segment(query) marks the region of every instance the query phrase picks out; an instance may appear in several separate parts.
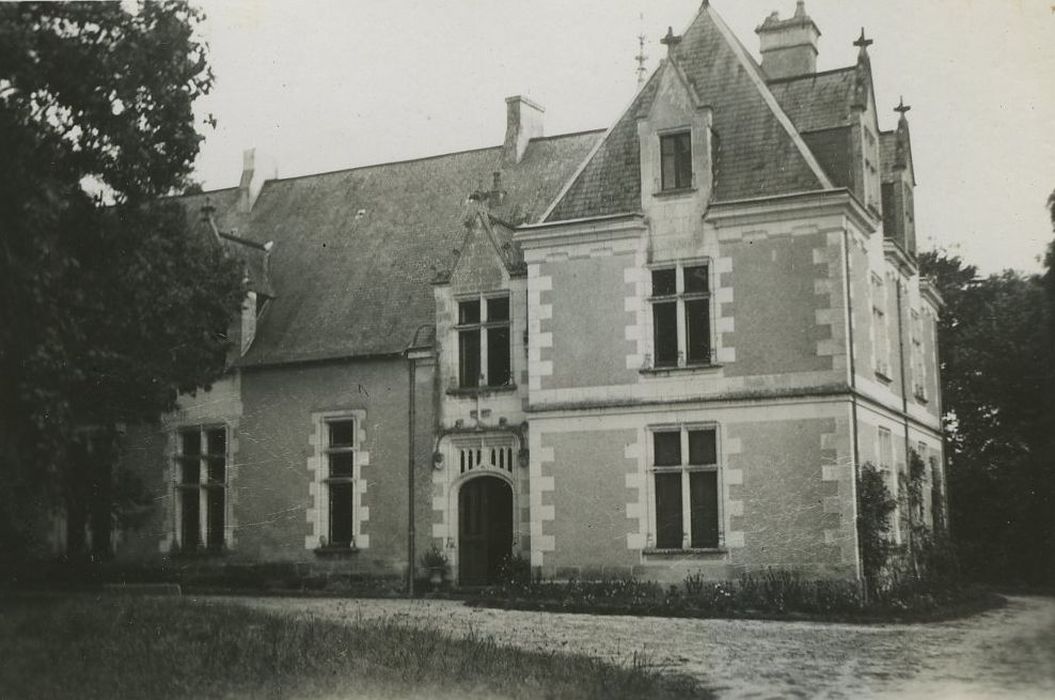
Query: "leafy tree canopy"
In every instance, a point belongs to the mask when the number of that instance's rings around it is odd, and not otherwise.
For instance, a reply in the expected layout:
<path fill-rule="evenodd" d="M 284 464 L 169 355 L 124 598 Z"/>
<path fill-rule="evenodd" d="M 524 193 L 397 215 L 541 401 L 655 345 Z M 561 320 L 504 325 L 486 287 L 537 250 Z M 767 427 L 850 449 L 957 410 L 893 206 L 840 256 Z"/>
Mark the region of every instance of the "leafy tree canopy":
<path fill-rule="evenodd" d="M 181 201 L 162 197 L 185 188 L 201 141 L 193 113 L 194 101 L 211 90 L 213 78 L 195 30 L 204 15 L 190 5 L 175 2 L 129 3 L 0 3 L 0 197 L 0 555 L 13 553 L 34 531 L 35 517 L 56 499 L 82 490 L 71 486 L 83 473 L 69 459 L 79 426 L 106 427 L 121 421 L 149 420 L 172 408 L 178 392 L 209 385 L 224 370 L 227 325 L 244 298 L 242 264 L 225 256 L 213 235 L 189 222 Z"/>

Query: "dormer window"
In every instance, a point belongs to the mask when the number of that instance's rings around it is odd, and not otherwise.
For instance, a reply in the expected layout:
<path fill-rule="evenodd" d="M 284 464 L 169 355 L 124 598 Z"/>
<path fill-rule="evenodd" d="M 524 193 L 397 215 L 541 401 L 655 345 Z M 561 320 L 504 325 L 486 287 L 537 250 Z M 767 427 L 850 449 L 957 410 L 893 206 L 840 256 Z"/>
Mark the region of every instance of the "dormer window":
<path fill-rule="evenodd" d="M 665 191 L 692 188 L 692 157 L 691 134 L 687 131 L 660 136 L 661 164 L 661 190 Z"/>
<path fill-rule="evenodd" d="M 512 379 L 511 370 L 510 304 L 508 293 L 500 296 L 480 297 L 459 302 L 458 326 L 459 360 L 459 384 L 461 388 L 497 387 L 509 385 Z"/>

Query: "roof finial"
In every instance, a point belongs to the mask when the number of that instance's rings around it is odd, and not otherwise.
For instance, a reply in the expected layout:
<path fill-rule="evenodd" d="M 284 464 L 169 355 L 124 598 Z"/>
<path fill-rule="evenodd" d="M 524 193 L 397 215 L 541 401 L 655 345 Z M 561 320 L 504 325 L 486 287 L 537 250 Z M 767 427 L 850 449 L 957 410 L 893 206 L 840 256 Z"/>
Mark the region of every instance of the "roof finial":
<path fill-rule="evenodd" d="M 805 0 L 797 0 L 796 9 L 793 17 L 806 17 Z"/>
<path fill-rule="evenodd" d="M 866 51 L 867 47 L 873 44 L 873 40 L 866 38 L 865 30 L 863 26 L 861 29 L 860 37 L 853 42 L 853 45 L 859 47 L 862 51 Z"/>
<path fill-rule="evenodd" d="M 668 32 L 660 42 L 668 47 L 668 56 L 673 52 L 675 48 L 681 41 L 682 36 L 674 35 L 672 27 L 668 26 Z"/>
<path fill-rule="evenodd" d="M 900 114 L 900 119 L 906 119 L 905 114 L 911 110 L 911 105 L 904 105 L 903 95 L 900 99 L 898 106 L 893 109 Z"/>
<path fill-rule="evenodd" d="M 638 65 L 636 69 L 638 86 L 642 85 L 645 81 L 646 69 L 645 64 L 648 57 L 644 52 L 646 37 L 643 28 L 638 35 L 639 47 L 639 53 L 634 57 Z M 639 20 L 643 25 L 643 13 L 639 13 Z"/>
<path fill-rule="evenodd" d="M 212 205 L 211 198 L 207 196 L 204 203 L 200 209 L 202 216 L 202 221 L 207 222 L 211 220 L 213 215 L 216 210 L 215 206 Z"/>

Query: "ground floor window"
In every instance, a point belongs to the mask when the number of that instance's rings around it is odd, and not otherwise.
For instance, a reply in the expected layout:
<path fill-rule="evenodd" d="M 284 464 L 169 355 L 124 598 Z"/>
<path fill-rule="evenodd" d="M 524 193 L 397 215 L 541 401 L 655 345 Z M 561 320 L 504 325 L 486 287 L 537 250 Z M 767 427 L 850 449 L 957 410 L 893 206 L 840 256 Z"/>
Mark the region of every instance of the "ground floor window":
<path fill-rule="evenodd" d="M 187 551 L 205 548 L 215 550 L 222 549 L 226 540 L 228 441 L 227 426 L 198 426 L 180 429 L 177 434 L 177 480 L 176 487 L 177 513 L 177 537 L 181 549 Z"/>
<path fill-rule="evenodd" d="M 325 425 L 326 429 L 327 445 L 325 449 L 326 475 L 323 481 L 327 492 L 329 516 L 326 537 L 329 545 L 335 547 L 350 547 L 354 545 L 354 477 L 357 445 L 355 419 L 350 417 L 326 419 Z"/>
<path fill-rule="evenodd" d="M 717 426 L 691 426 L 687 427 L 657 428 L 652 431 L 652 456 L 651 465 L 655 506 L 655 548 L 660 549 L 695 549 L 718 548 L 721 542 Z"/>

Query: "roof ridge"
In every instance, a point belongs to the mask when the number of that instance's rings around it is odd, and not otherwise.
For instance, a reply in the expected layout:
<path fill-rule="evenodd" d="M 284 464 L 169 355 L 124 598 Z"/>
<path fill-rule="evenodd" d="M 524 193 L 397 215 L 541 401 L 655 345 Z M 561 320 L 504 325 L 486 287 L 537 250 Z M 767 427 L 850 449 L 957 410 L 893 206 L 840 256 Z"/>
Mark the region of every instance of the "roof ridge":
<path fill-rule="evenodd" d="M 781 84 L 823 76 L 831 75 L 842 72 L 849 72 L 856 71 L 857 64 L 848 66 L 816 72 L 778 78 L 768 79 L 765 81 L 767 85 Z"/>
<path fill-rule="evenodd" d="M 606 128 L 603 127 L 597 128 L 546 136 L 534 137 L 529 139 L 529 143 L 536 141 L 556 140 L 557 139 L 584 135 L 603 132 Z"/>
<path fill-rule="evenodd" d="M 783 126 L 802 157 L 813 172 L 823 190 L 835 187 L 796 128 L 787 114 L 780 105 L 762 77 L 758 68 L 750 58 L 746 49 L 717 12 L 713 10 L 709 2 L 701 5 L 701 14 L 706 11 L 721 35 L 743 66 L 748 76 L 779 123 Z"/>

